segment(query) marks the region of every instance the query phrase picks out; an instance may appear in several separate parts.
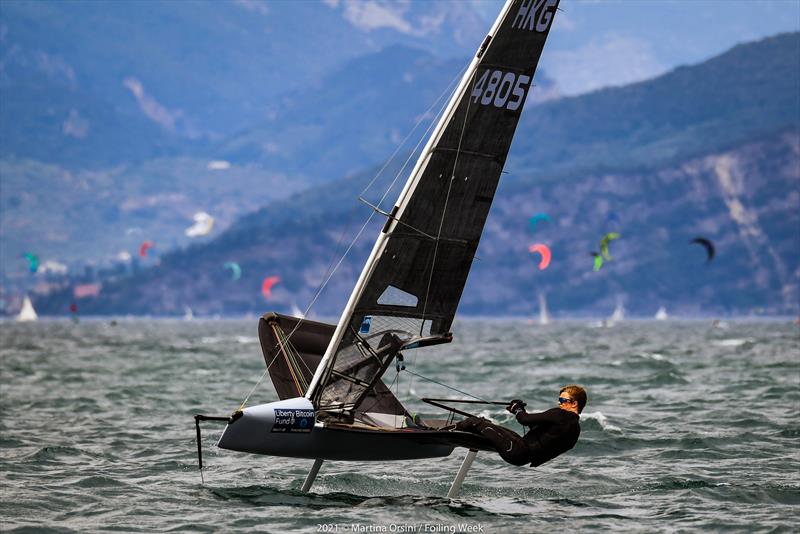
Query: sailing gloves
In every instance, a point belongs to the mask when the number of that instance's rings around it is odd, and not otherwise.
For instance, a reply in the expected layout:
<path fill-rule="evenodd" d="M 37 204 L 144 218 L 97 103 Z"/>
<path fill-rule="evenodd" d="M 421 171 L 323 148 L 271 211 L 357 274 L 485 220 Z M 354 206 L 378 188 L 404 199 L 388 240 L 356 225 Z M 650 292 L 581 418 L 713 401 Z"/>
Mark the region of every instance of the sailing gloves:
<path fill-rule="evenodd" d="M 515 399 L 510 402 L 506 408 L 506 410 L 516 416 L 520 412 L 524 411 L 526 403 L 519 399 Z"/>

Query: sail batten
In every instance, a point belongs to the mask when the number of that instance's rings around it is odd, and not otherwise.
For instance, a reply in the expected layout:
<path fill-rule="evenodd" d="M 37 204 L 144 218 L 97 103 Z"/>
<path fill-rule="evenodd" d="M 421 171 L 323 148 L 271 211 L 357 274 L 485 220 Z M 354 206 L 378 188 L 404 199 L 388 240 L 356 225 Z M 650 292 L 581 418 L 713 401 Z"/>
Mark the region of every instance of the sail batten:
<path fill-rule="evenodd" d="M 534 73 L 557 6 L 558 0 L 509 0 L 476 54 L 416 164 L 373 249 L 307 394 L 316 406 L 340 406 L 342 410 L 354 410 L 366 395 L 367 384 L 375 384 L 402 347 L 412 345 L 415 338 L 450 340 L 449 332 L 470 270 L 523 106 L 532 86 Z M 402 295 L 403 302 L 391 300 Z"/>

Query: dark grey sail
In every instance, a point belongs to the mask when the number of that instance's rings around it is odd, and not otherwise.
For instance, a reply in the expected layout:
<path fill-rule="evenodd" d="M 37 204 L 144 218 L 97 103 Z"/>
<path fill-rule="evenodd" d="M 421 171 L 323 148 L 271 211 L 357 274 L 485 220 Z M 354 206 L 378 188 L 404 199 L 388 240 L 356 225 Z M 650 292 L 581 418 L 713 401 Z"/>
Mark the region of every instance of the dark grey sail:
<path fill-rule="evenodd" d="M 313 371 L 317 368 L 335 330 L 335 325 L 298 318 L 271 312 L 262 316 L 259 322 L 258 334 L 264 357 L 271 380 L 280 400 L 288 399 L 304 396 L 313 376 Z M 380 379 L 361 404 L 365 413 L 378 413 L 404 417 L 408 415 L 404 408 Z"/>
<path fill-rule="evenodd" d="M 486 37 L 412 173 L 375 246 L 307 394 L 318 411 L 357 415 L 363 402 L 400 351 L 449 341 L 451 327 L 526 97 L 531 90 L 534 73 L 557 8 L 558 0 L 515 0 L 507 3 L 490 34 Z"/>

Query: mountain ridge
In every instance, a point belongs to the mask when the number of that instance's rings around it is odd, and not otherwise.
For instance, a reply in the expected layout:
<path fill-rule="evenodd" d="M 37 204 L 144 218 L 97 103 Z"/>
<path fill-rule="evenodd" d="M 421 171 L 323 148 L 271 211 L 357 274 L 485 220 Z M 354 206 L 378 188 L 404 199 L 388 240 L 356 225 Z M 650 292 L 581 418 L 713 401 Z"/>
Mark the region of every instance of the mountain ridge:
<path fill-rule="evenodd" d="M 680 69 L 652 81 L 529 107 L 524 114 L 506 166 L 512 173 L 501 182 L 462 304 L 462 312 L 531 315 L 536 299 L 519 297 L 539 290 L 551 295 L 550 310 L 592 311 L 605 308 L 610 294 L 629 299 L 629 308 L 642 313 L 644 300 L 688 313 L 745 313 L 758 308 L 775 313 L 797 313 L 800 237 L 791 229 L 800 227 L 800 137 L 799 74 L 784 75 L 787 67 L 795 64 L 800 34 L 793 33 L 739 47 L 699 65 Z M 165 256 L 160 267 L 104 285 L 102 296 L 81 303 L 87 313 L 179 313 L 186 304 L 201 314 L 259 312 L 272 305 L 284 309 L 308 301 L 344 242 L 341 238 L 352 210 L 363 215 L 369 211 L 354 200 L 371 172 L 309 190 L 249 214 L 211 242 Z M 319 313 L 336 315 L 351 288 L 371 243 L 359 243 L 320 303 Z M 604 231 L 618 230 L 624 237 L 614 244 L 615 261 L 593 274 L 589 255 Z M 548 271 L 536 273 L 526 245 L 533 240 L 543 240 L 553 248 L 554 260 Z M 705 267 L 687 241 L 699 234 L 711 236 L 720 246 L 715 261 Z M 259 279 L 270 274 L 282 276 L 270 302 L 257 296 Z M 546 210 L 555 222 L 540 233 L 530 234 L 527 217 Z M 221 264 L 233 260 L 241 262 L 244 275 L 237 285 L 229 281 Z M 71 297 L 66 291 L 44 300 L 44 309 L 56 313 Z M 752 76 L 733 89 L 727 84 L 733 64 Z M 770 88 L 769 98 L 746 99 L 752 88 Z M 697 102 L 686 116 L 672 115 L 684 100 Z M 671 100 L 651 109 L 641 103 L 652 97 Z M 375 218 L 364 234 L 375 235 L 383 221 Z M 604 145 L 598 141 L 609 129 L 620 133 Z M 597 154 L 577 159 L 581 148 L 593 147 Z M 724 100 L 709 108 L 704 105 L 712 98 Z M 587 123 L 585 116 L 601 117 L 596 124 Z M 601 118 L 614 116 L 621 119 L 612 124 Z M 640 150 L 630 158 L 626 145 Z M 389 181 L 400 162 L 386 172 Z M 618 213 L 617 222 L 611 222 L 610 213 Z M 662 151 L 662 139 L 672 148 Z M 585 129 L 570 133 L 576 124 Z M 596 166 L 587 172 L 587 160 Z M 350 236 L 359 227 L 353 221 Z M 630 96 L 642 91 L 638 101 Z"/>

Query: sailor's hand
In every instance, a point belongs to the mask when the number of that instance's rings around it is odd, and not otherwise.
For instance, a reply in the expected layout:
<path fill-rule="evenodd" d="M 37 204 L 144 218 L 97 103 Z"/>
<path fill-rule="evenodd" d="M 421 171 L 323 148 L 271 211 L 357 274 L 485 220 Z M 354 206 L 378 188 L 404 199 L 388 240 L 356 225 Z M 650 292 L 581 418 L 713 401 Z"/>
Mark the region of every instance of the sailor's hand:
<path fill-rule="evenodd" d="M 519 399 L 515 399 L 510 402 L 506 408 L 506 410 L 515 415 L 521 411 L 525 411 L 524 410 L 526 403 Z"/>

